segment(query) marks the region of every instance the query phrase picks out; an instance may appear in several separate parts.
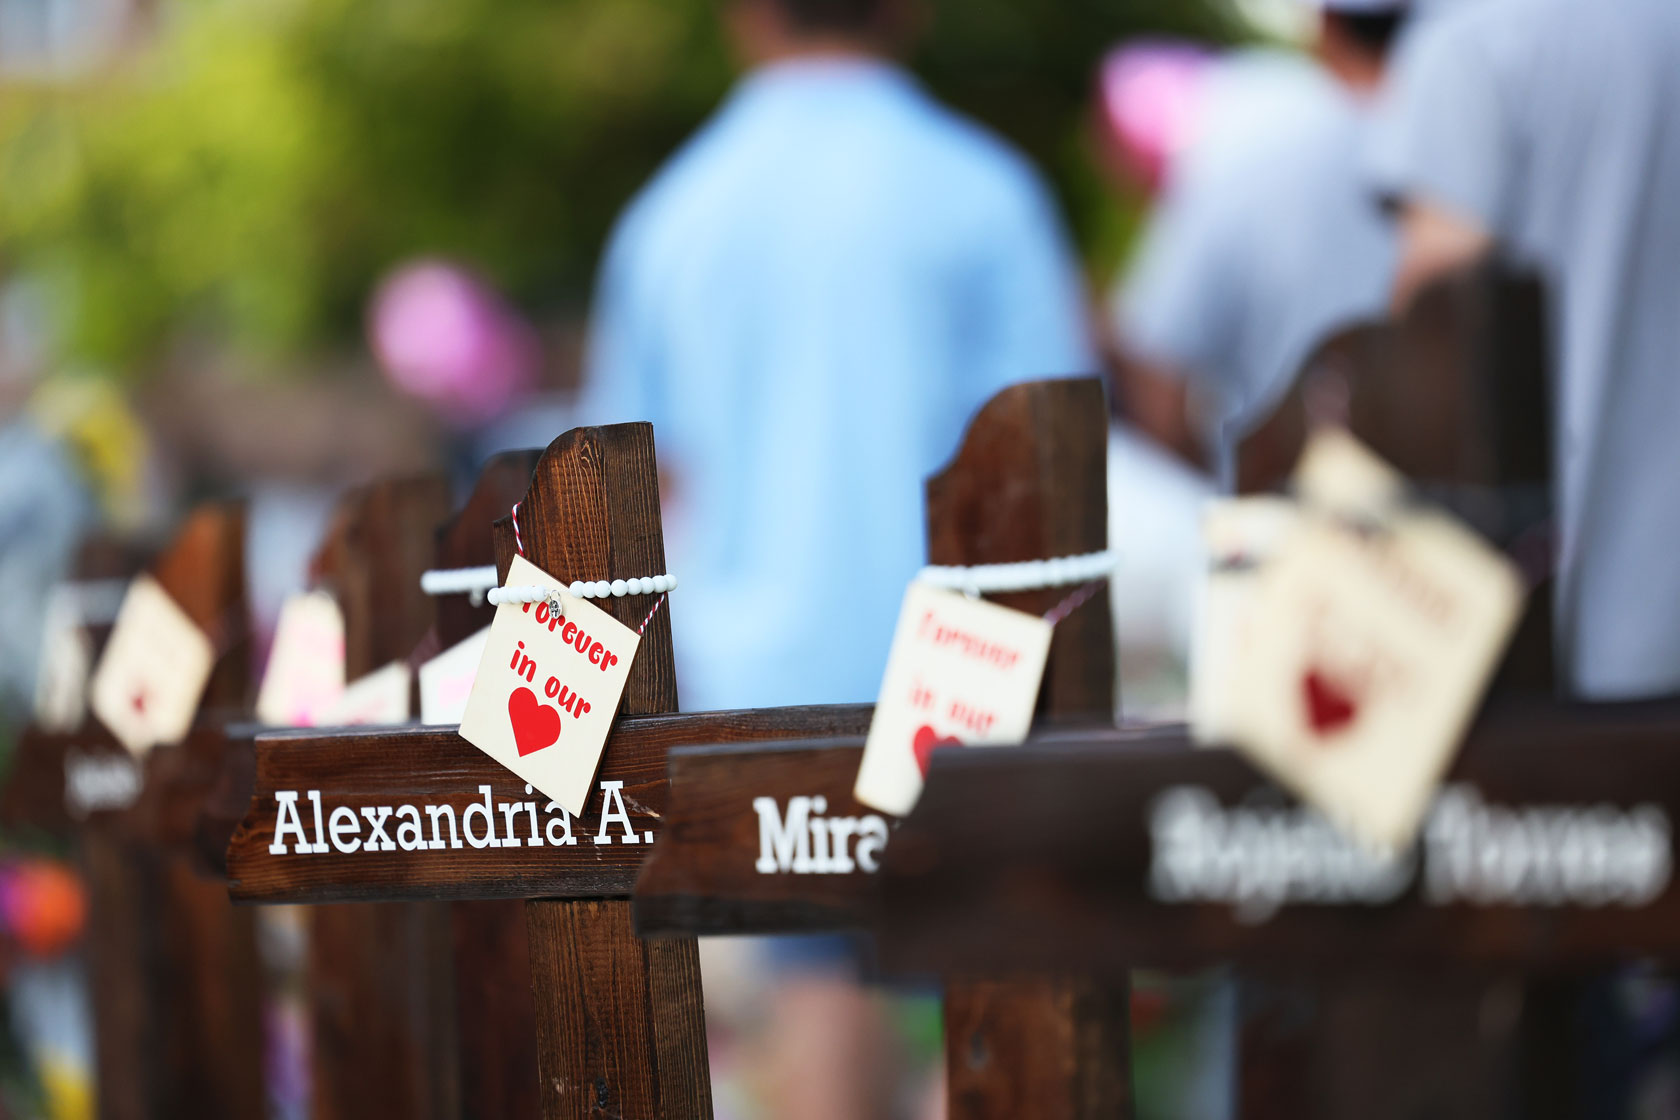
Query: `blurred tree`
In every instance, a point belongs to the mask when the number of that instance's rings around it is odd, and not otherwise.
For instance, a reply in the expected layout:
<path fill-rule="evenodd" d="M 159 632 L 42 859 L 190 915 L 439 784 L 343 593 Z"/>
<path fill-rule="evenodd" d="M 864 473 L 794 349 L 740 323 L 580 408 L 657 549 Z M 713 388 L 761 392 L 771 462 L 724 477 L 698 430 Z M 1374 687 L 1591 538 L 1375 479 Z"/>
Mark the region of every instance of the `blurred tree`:
<path fill-rule="evenodd" d="M 104 73 L 68 86 L 0 87 L 0 256 L 46 276 L 64 299 L 67 347 L 74 356 L 138 370 L 173 338 L 189 332 L 241 347 L 295 354 L 346 341 L 359 330 L 365 299 L 382 271 L 417 254 L 439 254 L 474 265 L 519 303 L 540 314 L 584 296 L 602 238 L 618 208 L 727 90 L 731 68 L 714 14 L 719 0 L 177 0 L 162 7 L 151 40 Z M 938 93 L 1012 137 L 1051 170 L 1086 242 L 1101 236 L 1100 203 L 1083 152 L 1083 122 L 1095 61 L 1114 40 L 1145 30 L 1230 37 L 1237 23 L 1219 0 L 938 0 L 917 66 Z"/>

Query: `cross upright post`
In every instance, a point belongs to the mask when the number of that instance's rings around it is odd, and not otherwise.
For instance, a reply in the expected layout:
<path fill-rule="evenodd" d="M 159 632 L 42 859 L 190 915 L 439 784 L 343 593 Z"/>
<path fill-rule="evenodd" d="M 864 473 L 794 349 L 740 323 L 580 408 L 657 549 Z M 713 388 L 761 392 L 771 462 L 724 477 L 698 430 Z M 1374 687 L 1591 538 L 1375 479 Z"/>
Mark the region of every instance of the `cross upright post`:
<path fill-rule="evenodd" d="M 27 735 L 6 795 L 8 825 L 66 836 L 73 841 L 89 892 L 87 946 L 94 1031 L 98 1107 L 102 1116 L 226 1118 L 250 1116 L 263 1108 L 260 970 L 251 915 L 228 907 L 225 889 L 201 868 L 188 838 L 178 827 L 181 788 L 214 769 L 222 727 L 249 703 L 242 505 L 201 506 L 186 518 L 170 545 L 146 567 L 150 575 L 215 646 L 216 659 L 193 726 L 181 743 L 159 745 L 137 759 L 90 715 L 78 731 L 48 736 Z"/>
<path fill-rule="evenodd" d="M 693 943 L 667 945 L 642 943 L 630 929 L 628 898 L 635 874 L 665 817 L 665 755 L 675 744 L 860 735 L 868 726 L 869 707 L 856 705 L 676 715 L 668 604 L 646 629 L 598 774 L 597 794 L 582 817 L 546 810 L 521 780 L 459 737 L 454 726 L 273 731 L 257 737 L 248 788 L 223 791 L 248 803 L 225 849 L 231 895 L 240 901 L 302 903 L 413 900 L 533 900 L 523 910 L 535 1040 L 530 1063 L 539 1116 L 584 1118 L 605 1110 L 631 1117 L 696 1117 L 710 1115 L 699 980 Z M 519 532 L 527 557 L 562 582 L 658 575 L 664 562 L 651 427 L 634 424 L 576 430 L 557 439 L 542 456 L 519 500 Z M 282 796 L 292 805 L 318 798 L 326 813 L 345 808 L 358 820 L 385 819 L 410 807 L 430 831 L 425 844 L 357 844 L 355 852 L 285 842 L 277 833 Z M 503 909 L 456 922 L 458 983 L 506 982 L 518 966 L 505 958 L 491 974 L 481 970 L 485 946 L 517 945 Z M 483 1052 L 462 1056 L 461 1073 L 505 1092 L 519 1062 Z M 633 596 L 600 602 L 628 625 L 639 627 L 653 601 Z M 479 834 L 456 835 L 469 810 L 489 805 L 496 845 Z M 511 517 L 493 529 L 502 577 L 516 549 Z M 484 1115 L 474 1100 L 461 1100 L 462 1113 Z"/>
<path fill-rule="evenodd" d="M 879 918 L 876 856 L 832 851 L 820 874 L 790 865 L 765 840 L 776 829 L 805 828 L 810 813 L 843 822 L 842 835 L 874 829 L 884 841 L 889 825 L 852 793 L 862 754 L 862 736 L 820 743 L 781 743 L 744 747 L 689 747 L 671 754 L 671 814 L 635 888 L 637 925 L 647 934 L 738 934 L 873 928 Z M 1002 390 L 975 416 L 952 463 L 926 482 L 929 559 L 934 564 L 966 566 L 1056 558 L 1099 552 L 1107 547 L 1106 410 L 1100 385 L 1092 378 L 1027 383 Z M 946 1067 L 952 1117 L 1116 1117 L 1129 1113 L 1128 987 L 1124 974 L 1095 981 L 1013 980 L 997 971 L 954 977 L 946 990 Z M 1033 739 L 1074 732 L 1114 742 L 1123 736 L 1113 728 L 1115 655 L 1106 586 L 1056 624 Z M 1041 615 L 1060 604 L 1071 589 L 1064 587 L 999 596 L 1004 605 Z"/>
<path fill-rule="evenodd" d="M 443 1120 L 458 1112 L 457 1062 L 454 1044 L 449 913 L 447 908 L 418 902 L 398 902 L 382 906 L 318 906 L 309 910 L 307 980 L 310 1006 L 312 1115 L 319 1120 L 358 1120 L 376 1114 Z M 419 587 L 419 577 L 432 561 L 436 528 L 450 512 L 448 483 L 439 475 L 381 480 L 341 498 L 312 567 L 316 584 L 333 594 L 345 618 L 345 678 L 352 681 L 390 662 L 407 659 L 431 625 L 432 606 Z"/>

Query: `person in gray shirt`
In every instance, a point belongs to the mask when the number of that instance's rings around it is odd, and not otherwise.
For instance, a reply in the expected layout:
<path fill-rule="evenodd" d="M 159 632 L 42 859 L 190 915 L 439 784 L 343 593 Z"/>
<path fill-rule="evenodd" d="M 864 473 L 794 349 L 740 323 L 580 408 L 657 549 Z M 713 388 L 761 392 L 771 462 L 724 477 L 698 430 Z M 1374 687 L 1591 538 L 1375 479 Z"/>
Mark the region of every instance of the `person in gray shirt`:
<path fill-rule="evenodd" d="M 1314 0 L 1322 10 L 1314 59 L 1269 48 L 1235 52 L 1218 61 L 1207 78 L 1193 135 L 1174 161 L 1135 260 L 1114 301 L 1113 317 L 1120 357 L 1119 395 L 1126 415 L 1160 443 L 1229 485 L 1233 446 L 1275 407 L 1314 348 L 1338 328 L 1384 314 L 1395 257 L 1395 234 L 1371 199 L 1363 165 L 1372 98 L 1383 82 L 1388 48 L 1405 21 L 1408 0 Z"/>
<path fill-rule="evenodd" d="M 1585 698 L 1628 699 L 1680 692 L 1680 327 L 1680 5 L 1671 0 L 1483 0 L 1435 16 L 1404 44 L 1367 153 L 1378 190 L 1396 204 L 1401 247 L 1393 300 L 1401 306 L 1423 285 L 1496 249 L 1538 270 L 1549 290 L 1559 537 L 1556 618 L 1561 674 L 1574 693 Z"/>

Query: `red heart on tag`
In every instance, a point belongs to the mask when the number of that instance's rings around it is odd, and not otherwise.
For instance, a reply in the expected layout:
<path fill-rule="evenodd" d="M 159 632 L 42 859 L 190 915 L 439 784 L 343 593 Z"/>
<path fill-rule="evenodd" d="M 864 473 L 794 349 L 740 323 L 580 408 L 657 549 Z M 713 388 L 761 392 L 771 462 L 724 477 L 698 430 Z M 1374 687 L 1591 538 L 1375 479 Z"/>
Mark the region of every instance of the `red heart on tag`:
<path fill-rule="evenodd" d="M 913 738 L 912 747 L 921 774 L 925 780 L 929 765 L 929 757 L 934 750 L 944 747 L 963 745 L 959 739 L 952 737 L 941 738 L 929 725 L 923 725 L 916 732 Z"/>
<path fill-rule="evenodd" d="M 508 710 L 518 752 L 521 757 L 552 745 L 559 737 L 561 730 L 561 716 L 556 709 L 540 703 L 531 689 L 520 687 L 511 693 L 508 702 Z"/>
<path fill-rule="evenodd" d="M 1353 721 L 1357 713 L 1357 701 L 1316 669 L 1309 669 L 1301 680 L 1308 722 L 1316 734 L 1323 736 L 1334 733 Z"/>

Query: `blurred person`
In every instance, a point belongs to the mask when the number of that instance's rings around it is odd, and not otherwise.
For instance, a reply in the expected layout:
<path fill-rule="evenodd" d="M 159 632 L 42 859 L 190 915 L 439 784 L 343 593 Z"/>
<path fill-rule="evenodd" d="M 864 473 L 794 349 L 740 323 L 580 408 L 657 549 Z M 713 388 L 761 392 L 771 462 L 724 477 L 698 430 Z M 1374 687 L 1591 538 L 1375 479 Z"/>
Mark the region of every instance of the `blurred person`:
<path fill-rule="evenodd" d="M 1369 196 L 1363 162 L 1372 98 L 1383 82 L 1389 51 L 1407 17 L 1408 0 L 1321 0 L 1312 60 L 1273 49 L 1243 50 L 1216 61 L 1202 78 L 1188 138 L 1176 150 L 1137 256 L 1113 302 L 1119 366 L 1117 400 L 1124 416 L 1168 448 L 1229 486 L 1234 445 L 1281 400 L 1312 349 L 1335 329 L 1386 312 L 1396 237 Z"/>
<path fill-rule="evenodd" d="M 1019 380 L 1092 370 L 1078 278 L 1051 199 L 1025 160 L 995 138 L 940 105 L 886 56 L 910 18 L 901 0 L 739 0 L 726 8 L 735 39 L 754 66 L 719 110 L 626 210 L 611 241 L 599 281 L 588 364 L 588 412 L 599 419 L 652 419 L 671 477 L 672 565 L 683 580 L 678 655 L 684 698 L 698 708 L 873 700 L 904 586 L 925 558 L 922 481 L 954 453 L 970 416 L 997 390 Z"/>
<path fill-rule="evenodd" d="M 717 708 L 873 700 L 906 584 L 926 557 L 922 482 L 955 452 L 967 421 L 995 391 L 1023 379 L 1088 372 L 1094 367 L 1076 269 L 1050 196 L 1030 166 L 1006 144 L 937 103 L 891 56 L 907 39 L 916 14 L 909 0 L 732 0 L 724 10 L 735 44 L 751 68 L 713 117 L 669 162 L 623 214 L 605 255 L 593 314 L 585 414 L 597 420 L 652 420 L 662 459 L 670 566 L 682 579 L 675 644 L 685 708 Z M 878 1002 L 854 983 L 855 967 L 826 940 L 776 951 L 796 980 L 780 985 L 770 1030 L 774 1116 L 883 1116 L 879 1052 L 889 1035 Z"/>
<path fill-rule="evenodd" d="M 1561 533 L 1555 619 L 1562 676 L 1578 695 L 1599 700 L 1673 695 L 1680 687 L 1680 502 L 1674 488 L 1680 465 L 1680 210 L 1680 7 L 1671 0 L 1483 0 L 1442 14 L 1418 29 L 1402 56 L 1370 153 L 1377 185 L 1396 205 L 1402 246 L 1393 298 L 1403 304 L 1424 284 L 1498 249 L 1540 273 L 1548 288 L 1553 378 L 1554 450 Z"/>

